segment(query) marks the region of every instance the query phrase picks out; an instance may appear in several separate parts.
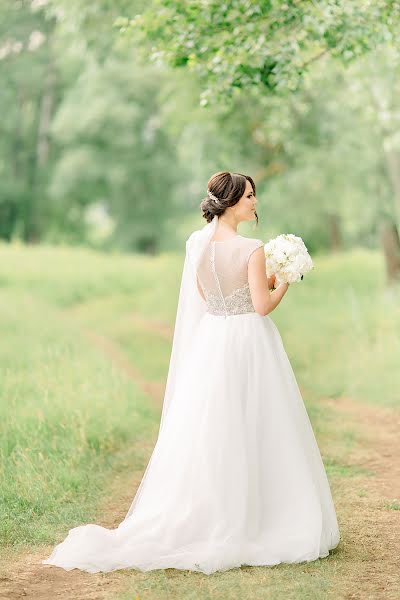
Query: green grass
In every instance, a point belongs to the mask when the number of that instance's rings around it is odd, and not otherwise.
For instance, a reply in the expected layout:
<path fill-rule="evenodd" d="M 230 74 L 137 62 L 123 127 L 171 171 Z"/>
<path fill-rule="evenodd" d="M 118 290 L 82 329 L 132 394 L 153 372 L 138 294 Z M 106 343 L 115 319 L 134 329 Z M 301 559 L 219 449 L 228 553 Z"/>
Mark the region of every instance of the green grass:
<path fill-rule="evenodd" d="M 400 289 L 385 293 L 383 257 L 376 251 L 357 249 L 347 253 L 314 257 L 315 268 L 300 285 L 292 285 L 282 302 L 271 315 L 281 331 L 287 351 L 300 382 L 303 386 L 321 396 L 335 397 L 345 395 L 390 407 L 399 406 L 400 372 L 398 368 L 400 353 Z M 77 307 L 85 324 L 119 337 L 121 343 L 138 357 L 142 347 L 139 332 L 136 339 L 130 339 L 126 319 L 133 312 L 173 324 L 183 257 L 170 253 L 165 253 L 156 258 L 119 254 L 103 255 L 92 250 L 44 247 L 29 249 L 17 245 L 11 246 L 2 245 L 0 249 L 0 289 L 9 288 L 16 294 L 24 290 L 50 304 L 62 308 Z M 161 370 L 157 375 L 162 377 L 166 362 L 161 356 L 168 352 L 168 342 L 163 341 L 160 352 Z M 146 371 L 148 360 L 146 356 L 141 365 Z"/>
<path fill-rule="evenodd" d="M 180 600 L 285 600 L 325 600 L 330 589 L 329 578 L 330 566 L 326 559 L 321 559 L 308 564 L 286 565 L 282 564 L 274 567 L 237 568 L 224 572 L 217 572 L 208 576 L 200 573 L 171 570 L 159 570 L 148 573 L 136 573 L 122 576 L 130 581 L 128 591 L 123 595 L 118 594 L 118 600 L 170 600 L 176 598 Z"/>
<path fill-rule="evenodd" d="M 385 290 L 385 277 L 383 260 L 380 254 L 369 250 L 358 249 L 348 253 L 314 258 L 315 270 L 305 278 L 301 284 L 291 286 L 283 301 L 271 315 L 281 332 L 290 359 L 301 385 L 321 397 L 348 396 L 359 400 L 390 407 L 400 407 L 400 335 L 400 289 Z"/>
<path fill-rule="evenodd" d="M 85 248 L 75 249 L 45 246 L 35 247 L 0 244 L 0 324 L 3 342 L 0 351 L 0 546 L 31 545 L 53 542 L 65 528 L 94 519 L 98 507 L 107 495 L 106 488 L 109 477 L 124 469 L 130 472 L 144 469 L 148 457 L 143 451 L 144 441 L 152 438 L 158 427 L 159 416 L 152 404 L 129 378 L 115 366 L 84 335 L 84 328 L 109 336 L 132 360 L 145 378 L 162 381 L 168 368 L 170 344 L 167 340 L 129 325 L 130 313 L 139 313 L 145 318 L 153 315 L 153 306 L 157 306 L 157 318 L 173 322 L 176 299 L 171 291 L 170 278 L 180 278 L 181 258 L 170 253 L 155 258 L 122 254 L 104 255 Z"/>
<path fill-rule="evenodd" d="M 98 501 L 105 490 L 108 477 L 123 468 L 141 469 L 146 465 L 140 447 L 153 430 L 156 416 L 148 401 L 129 379 L 113 367 L 107 359 L 83 337 L 79 329 L 61 318 L 57 310 L 22 290 L 17 294 L 8 288 L 0 293 L 0 326 L 3 336 L 0 359 L 1 380 L 0 397 L 0 542 L 4 545 L 33 545 L 53 541 L 56 532 L 66 524 L 72 526 L 92 518 Z M 129 448 L 129 462 L 126 456 Z"/>
<path fill-rule="evenodd" d="M 0 289 L 9 288 L 18 293 L 24 290 L 60 308 L 101 302 L 114 297 L 115 305 L 108 305 L 113 314 L 118 308 L 135 310 L 148 317 L 156 314 L 159 319 L 168 319 L 174 316 L 175 304 L 175 290 L 173 284 L 180 276 L 182 265 L 181 257 L 171 253 L 163 253 L 156 258 L 118 253 L 104 254 L 85 248 L 69 248 L 45 246 L 26 248 L 18 244 L 12 245 L 0 244 Z M 100 315 L 100 319 L 107 318 L 107 311 Z"/>
<path fill-rule="evenodd" d="M 154 258 L 119 254 L 104 255 L 85 249 L 0 245 L 0 324 L 3 342 L 0 346 L 0 543 L 4 546 L 31 546 L 53 543 L 63 535 L 67 528 L 94 520 L 116 474 L 144 470 L 147 458 L 144 442 L 156 433 L 160 415 L 135 384 L 106 357 L 83 332 L 88 329 L 109 338 L 148 380 L 164 382 L 169 362 L 170 340 L 153 329 L 156 320 L 173 326 L 183 258 L 170 252 Z M 277 310 L 270 314 L 280 331 L 301 388 L 335 495 L 337 482 L 351 477 L 360 497 L 364 495 L 359 479 L 374 474 L 349 463 L 345 455 L 357 441 L 357 433 L 338 421 L 323 398 L 347 395 L 363 401 L 399 408 L 400 314 L 399 291 L 385 294 L 382 257 L 375 251 L 356 250 L 345 254 L 315 257 L 316 268 L 301 284 L 292 286 Z M 340 551 L 325 559 L 306 564 L 253 569 L 243 568 L 211 575 L 166 570 L 147 573 L 124 571 L 119 574 L 126 582 L 127 592 L 123 599 L 160 600 L 175 597 L 185 600 L 227 599 L 322 600 L 331 596 L 340 562 Z M 148 331 L 138 317 L 154 321 L 152 331 Z M 386 510 L 398 510 L 398 501 L 388 500 Z"/>
<path fill-rule="evenodd" d="M 386 501 L 385 506 L 386 509 L 389 510 L 396 510 L 394 511 L 400 510 L 400 501 L 396 499 L 394 499 Z"/>

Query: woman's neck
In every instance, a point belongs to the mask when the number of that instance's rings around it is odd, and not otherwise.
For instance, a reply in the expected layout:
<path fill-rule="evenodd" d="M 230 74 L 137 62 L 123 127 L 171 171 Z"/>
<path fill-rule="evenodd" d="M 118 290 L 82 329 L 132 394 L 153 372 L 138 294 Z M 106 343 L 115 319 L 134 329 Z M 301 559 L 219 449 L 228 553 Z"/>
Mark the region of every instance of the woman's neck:
<path fill-rule="evenodd" d="M 237 229 L 238 223 L 234 217 L 232 216 L 226 217 L 228 216 L 223 216 L 225 217 L 219 217 L 218 229 L 217 229 L 219 233 L 224 232 L 238 234 Z"/>

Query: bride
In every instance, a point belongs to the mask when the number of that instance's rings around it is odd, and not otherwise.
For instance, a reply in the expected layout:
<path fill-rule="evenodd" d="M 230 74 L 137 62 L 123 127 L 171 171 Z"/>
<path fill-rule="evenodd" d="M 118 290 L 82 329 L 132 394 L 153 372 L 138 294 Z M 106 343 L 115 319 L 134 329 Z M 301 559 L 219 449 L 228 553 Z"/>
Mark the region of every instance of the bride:
<path fill-rule="evenodd" d="M 137 492 L 125 518 L 116 529 L 110 530 L 94 524 L 74 527 L 43 563 L 70 570 L 76 568 L 92 573 L 131 568 L 143 571 L 172 568 L 211 573 L 245 565 L 271 565 L 312 561 L 328 555 L 339 543 L 340 535 L 329 484 L 316 440 L 290 363 L 277 328 L 269 315 L 278 305 L 288 289 L 288 284 L 281 284 L 271 293 L 274 278 L 266 278 L 264 241 L 237 234 L 238 223 L 256 218 L 256 188 L 251 176 L 219 171 L 208 181 L 208 194 L 200 206 L 207 223 L 202 229 L 193 232 L 187 240 L 168 375 L 157 441 Z"/>

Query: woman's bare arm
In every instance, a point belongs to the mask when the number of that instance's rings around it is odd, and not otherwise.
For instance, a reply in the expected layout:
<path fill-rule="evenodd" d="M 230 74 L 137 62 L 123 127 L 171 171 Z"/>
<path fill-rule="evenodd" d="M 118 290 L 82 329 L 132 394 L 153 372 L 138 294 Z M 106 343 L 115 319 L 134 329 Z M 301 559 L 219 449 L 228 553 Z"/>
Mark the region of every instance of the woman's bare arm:
<path fill-rule="evenodd" d="M 269 285 L 268 278 L 266 274 L 265 255 L 263 245 L 251 253 L 248 264 L 248 279 L 251 296 L 254 308 L 258 314 L 265 316 L 274 310 L 278 305 L 287 291 L 289 284 L 285 283 L 280 284 L 273 292 L 269 292 Z"/>

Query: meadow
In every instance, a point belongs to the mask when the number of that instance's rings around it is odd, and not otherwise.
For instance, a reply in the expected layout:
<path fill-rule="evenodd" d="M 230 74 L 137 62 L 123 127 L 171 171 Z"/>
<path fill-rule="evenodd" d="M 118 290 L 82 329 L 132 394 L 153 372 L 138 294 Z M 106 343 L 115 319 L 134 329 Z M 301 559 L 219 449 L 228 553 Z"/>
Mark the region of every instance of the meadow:
<path fill-rule="evenodd" d="M 183 257 L 170 251 L 155 257 L 118 253 L 103 254 L 89 249 L 11 244 L 0 246 L 0 323 L 2 338 L 0 352 L 0 551 L 6 559 L 30 552 L 42 556 L 74 526 L 104 518 L 105 506 L 112 511 L 116 480 L 144 470 L 157 435 L 163 387 L 166 378 Z M 352 398 L 361 415 L 369 410 L 381 410 L 397 416 L 400 405 L 400 338 L 399 289 L 386 290 L 383 259 L 377 251 L 358 248 L 351 251 L 314 257 L 315 269 L 298 285 L 292 285 L 280 306 L 270 315 L 278 327 L 299 382 L 344 524 L 350 508 L 345 499 L 350 485 L 360 500 L 368 494 L 363 483 L 374 478 L 374 471 L 349 458 L 361 438 L 356 425 L 342 420 L 333 403 L 339 398 Z M 195 599 L 259 598 L 309 600 L 337 597 L 341 569 L 351 568 L 345 542 L 328 558 L 309 564 L 253 569 L 243 568 L 211 576 L 171 570 L 143 573 L 128 571 L 117 573 L 118 589 L 110 590 L 107 598 L 161 600 L 168 598 Z M 388 512 L 400 514 L 392 497 L 386 498 Z M 155 401 L 145 389 L 158 390 Z M 127 490 L 126 498 L 133 497 L 134 490 Z"/>

